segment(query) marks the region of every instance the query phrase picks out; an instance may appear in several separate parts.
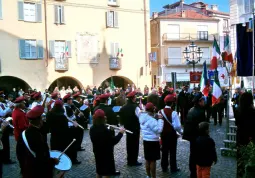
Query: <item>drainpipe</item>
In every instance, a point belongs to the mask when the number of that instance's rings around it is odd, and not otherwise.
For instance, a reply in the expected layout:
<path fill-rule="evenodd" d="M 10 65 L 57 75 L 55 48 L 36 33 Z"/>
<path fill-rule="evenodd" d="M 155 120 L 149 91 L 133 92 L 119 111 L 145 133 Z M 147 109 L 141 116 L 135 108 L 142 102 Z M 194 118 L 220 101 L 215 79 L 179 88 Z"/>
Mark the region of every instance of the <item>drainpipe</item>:
<path fill-rule="evenodd" d="M 48 66 L 48 39 L 47 24 L 47 6 L 46 8 L 47 4 L 46 6 L 46 0 L 44 0 L 44 13 L 45 27 L 45 37 L 46 45 L 46 49 L 45 62 L 47 68 Z"/>
<path fill-rule="evenodd" d="M 148 60 L 148 48 L 147 50 L 148 45 L 147 38 L 148 40 L 147 27 L 147 14 L 146 10 L 147 12 L 146 5 L 146 0 L 144 0 L 144 23 L 145 37 L 145 76 L 147 76 L 147 72 Z"/>

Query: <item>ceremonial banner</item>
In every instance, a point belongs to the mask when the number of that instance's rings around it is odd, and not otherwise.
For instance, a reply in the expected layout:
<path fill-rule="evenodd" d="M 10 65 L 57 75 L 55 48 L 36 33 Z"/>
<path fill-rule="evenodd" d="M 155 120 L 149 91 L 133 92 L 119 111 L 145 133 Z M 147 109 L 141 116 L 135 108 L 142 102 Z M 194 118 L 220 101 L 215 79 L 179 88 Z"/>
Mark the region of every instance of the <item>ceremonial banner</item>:
<path fill-rule="evenodd" d="M 219 83 L 221 87 L 228 87 L 229 85 L 229 76 L 227 71 L 225 67 L 218 67 L 217 69 L 218 73 L 218 77 Z M 210 85 L 214 86 L 213 85 L 215 78 L 215 71 L 213 70 L 208 70 L 208 74 L 210 81 Z"/>
<path fill-rule="evenodd" d="M 67 71 L 68 69 L 68 59 L 65 55 L 65 53 L 64 53 L 60 54 L 60 56 L 56 57 L 55 58 L 55 70 L 58 71 Z"/>
<path fill-rule="evenodd" d="M 202 74 L 202 72 L 190 72 L 190 83 L 200 83 L 201 78 Z"/>
<path fill-rule="evenodd" d="M 77 46 L 77 63 L 81 64 L 92 63 L 98 63 L 99 55 L 99 45 L 98 36 L 96 35 L 86 33 L 84 34 L 78 33 L 76 38 Z"/>

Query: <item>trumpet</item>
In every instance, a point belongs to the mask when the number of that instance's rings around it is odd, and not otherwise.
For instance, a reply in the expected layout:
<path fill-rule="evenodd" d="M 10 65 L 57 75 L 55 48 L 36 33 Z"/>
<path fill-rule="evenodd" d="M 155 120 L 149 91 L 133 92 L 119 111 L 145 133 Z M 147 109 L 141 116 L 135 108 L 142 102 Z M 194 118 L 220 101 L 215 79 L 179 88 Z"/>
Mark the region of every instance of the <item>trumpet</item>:
<path fill-rule="evenodd" d="M 71 119 L 67 117 L 68 121 L 73 123 L 74 124 L 76 122 Z M 75 124 L 78 124 L 78 128 L 79 127 L 84 130 L 85 130 L 84 127 L 83 127 L 79 124 L 77 123 Z"/>
<path fill-rule="evenodd" d="M 79 113 L 79 115 L 84 116 L 84 115 L 80 110 L 79 108 L 75 106 L 75 104 L 72 105 L 75 107 L 75 111 L 76 109 Z"/>
<path fill-rule="evenodd" d="M 115 129 L 120 130 L 121 128 L 113 125 L 107 124 L 105 124 L 109 127 L 111 127 Z M 125 130 L 125 132 L 132 134 L 133 134 L 133 132 L 128 130 Z"/>

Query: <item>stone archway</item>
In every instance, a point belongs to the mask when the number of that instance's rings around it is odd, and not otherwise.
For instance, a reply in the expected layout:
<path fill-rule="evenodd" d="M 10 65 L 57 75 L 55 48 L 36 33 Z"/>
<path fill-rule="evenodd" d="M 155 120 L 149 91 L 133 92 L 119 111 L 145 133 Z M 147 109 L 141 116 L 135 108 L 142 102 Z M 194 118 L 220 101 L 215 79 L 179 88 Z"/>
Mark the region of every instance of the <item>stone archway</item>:
<path fill-rule="evenodd" d="M 0 76 L 0 90 L 6 92 L 4 93 L 9 93 L 13 91 L 13 88 L 16 88 L 16 91 L 20 91 L 18 90 L 21 89 L 26 92 L 31 88 L 29 84 L 22 79 L 18 78 L 19 77 L 9 76 Z"/>
<path fill-rule="evenodd" d="M 53 92 L 56 86 L 57 87 L 59 88 L 59 90 L 63 87 L 67 88 L 69 86 L 73 89 L 76 85 L 80 90 L 84 89 L 84 88 L 80 81 L 73 77 L 67 76 L 63 76 L 65 77 L 61 77 L 52 82 L 53 83 L 49 86 L 48 90 L 51 92 Z"/>
<path fill-rule="evenodd" d="M 130 84 L 130 85 L 134 84 L 134 82 L 128 78 L 123 76 L 112 76 L 114 85 L 116 87 L 125 89 L 126 87 L 127 89 L 127 85 Z M 103 81 L 100 86 L 103 88 L 106 88 L 110 86 L 111 81 L 111 77 L 109 77 Z"/>

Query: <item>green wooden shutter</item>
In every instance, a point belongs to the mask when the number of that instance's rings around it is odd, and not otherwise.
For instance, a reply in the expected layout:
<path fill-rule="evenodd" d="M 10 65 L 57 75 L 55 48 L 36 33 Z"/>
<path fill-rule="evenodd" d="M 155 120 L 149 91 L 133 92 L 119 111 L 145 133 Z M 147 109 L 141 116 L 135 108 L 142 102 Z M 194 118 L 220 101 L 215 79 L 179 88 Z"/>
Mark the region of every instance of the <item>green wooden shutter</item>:
<path fill-rule="evenodd" d="M 38 57 L 37 55 L 38 59 L 43 59 L 44 57 L 44 51 L 43 44 L 43 40 L 38 40 L 37 43 L 37 53 Z"/>
<path fill-rule="evenodd" d="M 0 19 L 4 18 L 3 17 L 2 12 L 2 0 L 0 0 Z"/>
<path fill-rule="evenodd" d="M 59 24 L 59 14 L 58 11 L 59 13 L 58 9 L 58 5 L 54 5 L 55 17 L 55 24 Z"/>
<path fill-rule="evenodd" d="M 42 4 L 38 3 L 37 5 L 36 3 L 36 21 L 38 22 L 42 22 Z"/>
<path fill-rule="evenodd" d="M 24 39 L 20 39 L 19 42 L 19 53 L 20 59 L 25 59 L 26 58 L 25 47 L 25 43 L 26 43 Z"/>
<path fill-rule="evenodd" d="M 23 21 L 24 19 L 24 3 L 22 1 L 18 1 L 18 20 Z"/>
<path fill-rule="evenodd" d="M 49 40 L 49 56 L 50 58 L 54 58 L 55 56 L 55 41 L 51 40 L 50 42 Z"/>

